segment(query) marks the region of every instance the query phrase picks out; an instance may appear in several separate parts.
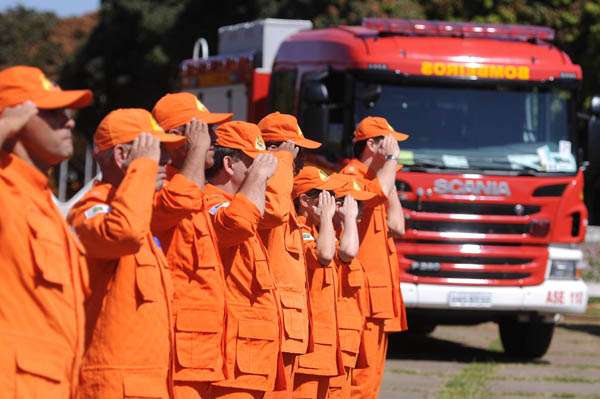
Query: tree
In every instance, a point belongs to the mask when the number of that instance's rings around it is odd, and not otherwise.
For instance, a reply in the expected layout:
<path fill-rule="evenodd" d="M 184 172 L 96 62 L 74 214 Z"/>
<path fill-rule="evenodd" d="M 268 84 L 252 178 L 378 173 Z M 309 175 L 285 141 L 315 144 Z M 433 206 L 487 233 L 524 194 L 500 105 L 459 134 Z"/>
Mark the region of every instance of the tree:
<path fill-rule="evenodd" d="M 64 60 L 63 48 L 49 37 L 59 20 L 55 14 L 47 12 L 42 13 L 22 6 L 18 6 L 0 13 L 0 67 L 22 64 L 40 67 L 46 71 L 53 78 Z"/>

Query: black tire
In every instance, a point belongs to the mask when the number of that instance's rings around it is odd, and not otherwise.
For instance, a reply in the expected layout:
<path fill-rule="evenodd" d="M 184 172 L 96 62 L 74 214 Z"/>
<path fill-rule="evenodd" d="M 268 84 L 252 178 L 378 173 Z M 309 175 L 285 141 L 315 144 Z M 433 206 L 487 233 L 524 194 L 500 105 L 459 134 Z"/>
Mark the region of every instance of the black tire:
<path fill-rule="evenodd" d="M 512 319 L 499 321 L 499 331 L 501 340 L 505 353 L 510 356 L 527 359 L 536 359 L 544 356 L 549 348 L 553 336 L 555 324 L 551 323 L 544 323 L 537 321 L 521 322 Z"/>

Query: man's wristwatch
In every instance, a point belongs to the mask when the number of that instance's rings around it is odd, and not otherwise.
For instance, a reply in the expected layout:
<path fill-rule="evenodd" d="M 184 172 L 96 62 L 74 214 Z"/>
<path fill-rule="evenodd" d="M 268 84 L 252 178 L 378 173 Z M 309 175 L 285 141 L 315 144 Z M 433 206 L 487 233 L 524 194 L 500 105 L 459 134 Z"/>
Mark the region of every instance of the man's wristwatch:
<path fill-rule="evenodd" d="M 394 155 L 385 155 L 385 160 L 388 161 L 392 160 L 397 161 L 399 160 L 398 156 Z"/>

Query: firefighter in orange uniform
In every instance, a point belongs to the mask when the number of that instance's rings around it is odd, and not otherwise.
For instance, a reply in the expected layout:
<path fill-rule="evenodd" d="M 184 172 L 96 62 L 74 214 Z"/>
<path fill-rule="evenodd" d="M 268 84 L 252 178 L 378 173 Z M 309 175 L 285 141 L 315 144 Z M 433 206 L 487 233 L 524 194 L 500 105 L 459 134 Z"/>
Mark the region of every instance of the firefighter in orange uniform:
<path fill-rule="evenodd" d="M 102 171 L 102 179 L 73 208 L 68 218 L 86 249 L 90 266 L 91 296 L 86 304 L 87 317 L 87 348 L 81 369 L 79 398 L 151 397 L 156 398 L 171 398 L 170 378 L 172 358 L 172 315 L 171 311 L 172 289 L 168 266 L 157 241 L 149 231 L 155 191 L 160 188 L 165 167 L 158 165 L 161 158 L 160 142 L 173 145 L 183 144 L 184 137 L 166 134 L 158 125 L 150 113 L 141 109 L 119 109 L 108 114 L 101 122 L 94 135 L 95 152 Z"/>
<path fill-rule="evenodd" d="M 18 66 L 0 70 L 0 233 L 0 384 L 3 398 L 30 398 L 67 399 L 75 396 L 84 342 L 84 296 L 87 291 L 87 271 L 81 248 L 53 202 L 47 176 L 49 168 L 69 158 L 73 151 L 71 131 L 75 124 L 65 109 L 85 107 L 92 102 L 92 93 L 88 90 L 64 91 L 50 82 L 38 68 Z"/>
<path fill-rule="evenodd" d="M 302 234 L 292 200 L 292 191 L 294 179 L 294 162 L 298 152 L 298 148 L 315 149 L 321 146 L 320 143 L 305 138 L 294 116 L 275 112 L 264 117 L 258 124 L 267 147 L 278 157 L 278 170 L 269 181 L 267 188 L 265 214 L 259 226 L 261 238 L 267 249 L 271 268 L 280 296 L 283 315 L 284 335 L 282 350 L 288 383 L 288 392 L 278 392 L 267 394 L 268 398 L 288 397 L 293 388 L 294 374 L 297 367 L 295 363 L 296 357 L 307 352 L 309 337 L 309 317 L 307 271 L 303 251 Z"/>
<path fill-rule="evenodd" d="M 305 256 L 308 269 L 309 293 L 311 301 L 312 331 L 314 346 L 312 351 L 298 357 L 298 365 L 295 372 L 293 398 L 304 399 L 323 399 L 328 397 L 329 380 L 333 377 L 345 374 L 339 343 L 336 305 L 339 287 L 336 260 L 336 235 L 333 219 L 336 209 L 335 197 L 328 192 L 344 186 L 344 179 L 339 175 L 328 175 L 320 169 L 312 166 L 308 166 L 301 169 L 294 181 L 294 192 L 300 216 L 299 223 L 303 230 L 302 236 L 305 248 Z"/>
<path fill-rule="evenodd" d="M 258 126 L 245 122 L 236 121 L 223 123 L 216 130 L 214 165 L 205 171 L 209 182 L 205 187 L 205 202 L 211 216 L 225 273 L 226 293 L 225 368 L 226 380 L 211 384 L 211 398 L 263 398 L 266 392 L 285 388 L 282 359 L 280 354 L 281 344 L 281 314 L 277 290 L 270 268 L 266 249 L 258 235 L 258 226 L 265 210 L 265 194 L 267 179 L 273 175 L 277 167 L 277 158 L 266 151 Z"/>
<path fill-rule="evenodd" d="M 361 207 L 368 206 L 368 201 L 374 199 L 376 195 L 366 190 L 364 185 L 355 176 L 341 175 L 347 179 L 342 187 L 335 190 L 335 194 L 338 201 L 343 198 L 343 205 L 338 206 L 334 221 L 340 244 L 337 257 L 339 286 L 337 304 L 337 317 L 340 346 L 344 368 L 344 374 L 330 379 L 329 384 L 328 399 L 340 399 L 349 398 L 351 394 L 351 373 L 353 369 L 367 367 L 366 363 L 358 358 L 365 359 L 364 346 L 361 341 L 365 320 L 361 307 L 361 298 L 365 295 L 364 288 L 364 277 L 362 267 L 357 256 L 360 245 L 357 223 L 359 215 L 359 209 L 356 202 L 361 200 Z M 357 200 L 350 202 L 350 198 Z"/>
<path fill-rule="evenodd" d="M 377 397 L 383 375 L 387 345 L 386 332 L 402 331 L 407 328 L 405 311 L 400 289 L 398 260 L 393 236 L 404 234 L 404 222 L 401 205 L 395 190 L 395 176 L 398 166 L 399 149 L 398 142 L 408 139 L 408 135 L 395 131 L 383 117 L 367 117 L 358 124 L 354 133 L 355 154 L 358 158 L 350 161 L 341 172 L 362 179 L 370 191 L 376 194 L 381 201 L 369 201 L 370 206 L 365 206 L 359 224 L 360 249 L 358 257 L 364 270 L 367 295 L 363 308 L 366 321 L 363 337 L 367 367 L 352 370 L 352 398 L 373 398 Z"/>
<path fill-rule="evenodd" d="M 225 309 L 225 281 L 222 263 L 218 251 L 216 235 L 205 204 L 204 192 L 205 180 L 205 167 L 212 166 L 214 152 L 209 150 L 210 138 L 207 123 L 214 124 L 230 120 L 233 114 L 210 113 L 191 93 L 177 93 L 163 96 L 154 107 L 153 114 L 163 129 L 168 132 L 185 136 L 188 144 L 172 152 L 171 163 L 167 167 L 167 181 L 156 197 L 151 230 L 159 239 L 171 270 L 174 289 L 175 342 L 174 399 L 209 398 L 210 382 L 223 380 Z"/>

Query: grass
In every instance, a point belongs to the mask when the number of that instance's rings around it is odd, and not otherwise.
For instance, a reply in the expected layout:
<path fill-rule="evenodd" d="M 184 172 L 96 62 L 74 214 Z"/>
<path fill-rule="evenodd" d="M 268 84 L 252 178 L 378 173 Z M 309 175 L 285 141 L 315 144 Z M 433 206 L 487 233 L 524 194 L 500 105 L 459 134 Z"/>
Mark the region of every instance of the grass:
<path fill-rule="evenodd" d="M 485 398 L 491 397 L 487 389 L 487 382 L 494 373 L 496 365 L 493 363 L 481 363 L 477 362 L 464 367 L 459 373 L 449 380 L 438 394 L 436 399 L 455 399 L 462 398 L 466 399 Z"/>
<path fill-rule="evenodd" d="M 591 282 L 600 282 L 600 243 L 587 243 L 582 246 L 584 255 L 584 259 L 589 266 L 583 272 L 583 280 Z"/>

